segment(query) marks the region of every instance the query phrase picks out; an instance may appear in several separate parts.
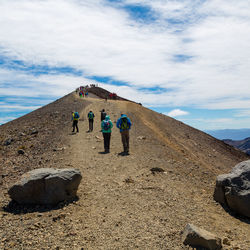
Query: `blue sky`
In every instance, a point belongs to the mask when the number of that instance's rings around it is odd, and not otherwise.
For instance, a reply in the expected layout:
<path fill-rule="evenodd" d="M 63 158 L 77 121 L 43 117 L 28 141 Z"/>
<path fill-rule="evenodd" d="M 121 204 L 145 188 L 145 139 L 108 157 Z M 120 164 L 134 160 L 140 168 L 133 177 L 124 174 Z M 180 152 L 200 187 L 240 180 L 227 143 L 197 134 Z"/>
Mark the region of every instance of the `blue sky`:
<path fill-rule="evenodd" d="M 250 128 L 250 23 L 250 0 L 139 0 L 32 0 L 1 0 L 0 6 L 0 124 L 7 122 L 44 105 L 70 92 L 82 84 L 97 83 L 102 87 L 115 92 L 124 97 L 141 103 L 147 107 L 175 118 L 201 130 L 233 128 Z"/>

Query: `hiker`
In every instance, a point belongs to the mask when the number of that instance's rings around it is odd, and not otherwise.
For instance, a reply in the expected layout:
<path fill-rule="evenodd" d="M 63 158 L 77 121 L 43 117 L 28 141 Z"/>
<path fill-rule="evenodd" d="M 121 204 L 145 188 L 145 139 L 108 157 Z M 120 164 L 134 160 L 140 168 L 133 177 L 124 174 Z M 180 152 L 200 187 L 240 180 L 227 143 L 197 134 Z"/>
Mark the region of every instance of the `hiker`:
<path fill-rule="evenodd" d="M 109 153 L 110 151 L 110 142 L 111 134 L 111 130 L 113 126 L 113 124 L 108 115 L 106 115 L 104 120 L 102 120 L 101 124 L 102 134 L 103 132 L 104 144 L 104 151 L 105 153 Z"/>
<path fill-rule="evenodd" d="M 79 132 L 78 123 L 78 121 L 80 117 L 78 112 L 72 111 L 72 117 L 73 125 L 72 123 L 73 129 L 72 133 L 76 132 L 75 131 L 75 127 L 77 130 L 77 132 Z"/>
<path fill-rule="evenodd" d="M 106 115 L 105 109 L 102 109 L 101 114 L 101 121 L 103 121 L 105 119 Z"/>
<path fill-rule="evenodd" d="M 132 125 L 130 120 L 125 114 L 121 114 L 121 116 L 117 121 L 116 125 L 120 130 L 122 142 L 124 151 L 123 150 L 123 154 L 128 155 L 129 153 L 129 131 Z"/>
<path fill-rule="evenodd" d="M 88 115 L 89 123 L 89 132 L 93 131 L 93 124 L 95 115 L 94 114 L 92 111 L 89 111 Z"/>

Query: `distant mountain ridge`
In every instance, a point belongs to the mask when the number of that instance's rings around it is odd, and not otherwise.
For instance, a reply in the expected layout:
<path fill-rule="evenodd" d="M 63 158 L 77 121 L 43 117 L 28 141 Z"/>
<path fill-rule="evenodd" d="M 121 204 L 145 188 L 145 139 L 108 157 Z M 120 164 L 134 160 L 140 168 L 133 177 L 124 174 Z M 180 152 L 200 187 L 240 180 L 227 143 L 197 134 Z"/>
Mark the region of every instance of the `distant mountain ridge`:
<path fill-rule="evenodd" d="M 246 138 L 250 137 L 250 129 L 246 128 L 242 128 L 244 129 L 231 129 L 213 130 L 206 130 L 205 132 L 214 137 L 221 140 L 229 139 L 234 140 L 244 140 Z"/>
<path fill-rule="evenodd" d="M 250 155 L 250 137 L 249 137 L 242 140 L 231 140 L 229 139 L 223 140 L 224 142 L 244 152 L 249 155 Z"/>

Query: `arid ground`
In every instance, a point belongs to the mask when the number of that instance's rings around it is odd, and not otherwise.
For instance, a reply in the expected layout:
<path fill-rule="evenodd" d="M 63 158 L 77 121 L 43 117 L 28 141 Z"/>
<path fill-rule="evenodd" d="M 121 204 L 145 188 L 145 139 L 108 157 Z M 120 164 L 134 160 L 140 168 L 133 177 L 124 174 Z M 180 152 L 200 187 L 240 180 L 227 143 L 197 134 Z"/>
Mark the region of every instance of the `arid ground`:
<path fill-rule="evenodd" d="M 216 176 L 223 173 L 227 173 L 239 162 L 248 159 L 247 155 L 202 132 L 164 115 L 159 114 L 138 104 L 120 100 L 104 100 L 92 92 L 88 98 L 82 98 L 72 93 L 46 106 L 16 120 L 0 126 L 0 249 L 170 249 L 192 249 L 182 244 L 181 233 L 187 223 L 192 223 L 219 236 L 224 242 L 223 249 L 250 249 L 250 220 L 230 213 L 212 199 Z M 80 170 L 83 177 L 78 190 L 78 199 L 70 203 L 60 203 L 57 207 L 35 206 L 22 206 L 10 201 L 7 190 L 24 172 L 40 167 L 59 168 L 76 168 Z M 133 123 L 130 132 L 130 156 L 121 156 L 122 146 L 120 134 L 115 124 L 121 113 L 127 114 Z M 100 111 L 104 107 L 114 123 L 111 140 L 111 153 L 101 154 L 104 150 L 102 134 L 100 130 Z M 80 132 L 72 134 L 71 110 L 78 110 L 81 117 L 79 123 Z M 88 133 L 87 114 L 90 109 L 95 113 L 94 132 Z M 10 145 L 4 145 L 7 139 L 10 139 Z M 23 150 L 25 154 L 18 154 L 19 149 Z M 157 167 L 161 172 L 150 170 Z"/>

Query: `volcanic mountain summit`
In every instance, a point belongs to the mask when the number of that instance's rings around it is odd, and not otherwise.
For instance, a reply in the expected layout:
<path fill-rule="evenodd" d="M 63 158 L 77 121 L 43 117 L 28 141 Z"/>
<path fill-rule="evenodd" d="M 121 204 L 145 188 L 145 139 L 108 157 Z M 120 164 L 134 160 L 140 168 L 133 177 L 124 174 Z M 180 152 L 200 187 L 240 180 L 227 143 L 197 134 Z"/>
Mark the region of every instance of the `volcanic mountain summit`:
<path fill-rule="evenodd" d="M 187 223 L 192 223 L 214 233 L 223 239 L 225 249 L 249 249 L 250 243 L 249 237 L 250 233 L 249 221 L 236 218 L 228 213 L 213 200 L 213 192 L 217 175 L 230 172 L 231 168 L 238 163 L 248 159 L 247 155 L 220 141 L 202 132 L 164 115 L 157 113 L 138 104 L 118 97 L 117 100 L 104 100 L 106 91 L 97 87 L 92 87 L 88 98 L 81 98 L 74 92 L 52 103 L 15 120 L 0 126 L 0 188 L 1 192 L 0 231 L 0 249 L 164 249 L 190 249 L 181 242 L 181 232 Z M 75 168 L 80 170 L 83 177 L 78 190 L 78 200 L 68 204 L 60 204 L 52 208 L 37 206 L 24 207 L 10 201 L 8 194 L 8 187 L 20 178 L 21 174 L 36 168 Z M 115 124 L 121 113 L 127 114 L 133 123 L 130 132 L 130 155 L 121 157 L 122 145 L 119 130 L 114 126 L 111 137 L 110 154 L 100 154 L 103 150 L 103 141 L 100 129 L 100 111 L 104 108 Z M 80 133 L 72 134 L 71 113 L 74 109 L 80 113 L 79 127 Z M 94 132 L 88 133 L 87 114 L 91 110 L 95 113 Z"/>

